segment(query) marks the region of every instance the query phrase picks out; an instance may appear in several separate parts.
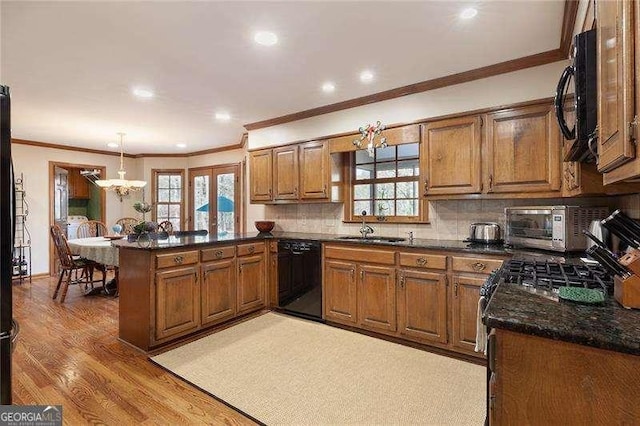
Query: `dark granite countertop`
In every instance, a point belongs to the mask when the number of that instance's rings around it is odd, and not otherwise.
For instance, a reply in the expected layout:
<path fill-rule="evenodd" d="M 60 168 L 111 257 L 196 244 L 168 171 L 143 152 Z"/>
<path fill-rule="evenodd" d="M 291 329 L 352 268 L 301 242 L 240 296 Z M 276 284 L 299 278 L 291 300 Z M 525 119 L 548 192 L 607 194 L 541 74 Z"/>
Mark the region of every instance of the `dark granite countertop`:
<path fill-rule="evenodd" d="M 494 292 L 484 314 L 484 321 L 487 326 L 502 329 L 609 350 L 640 355 L 640 310 L 628 310 L 619 305 L 612 296 L 608 296 L 604 306 L 589 306 L 560 301 L 556 301 L 528 292 L 518 285 L 501 283 Z"/>
<path fill-rule="evenodd" d="M 517 252 L 503 246 L 477 245 L 462 241 L 450 240 L 414 239 L 411 243 L 409 240 L 390 242 L 375 240 L 381 237 L 371 237 L 365 240 L 360 239 L 350 240 L 341 239 L 344 235 L 312 233 L 299 233 L 277 232 L 270 234 L 259 234 L 255 232 L 243 234 L 230 234 L 223 236 L 219 236 L 211 234 L 206 236 L 177 238 L 173 237 L 164 240 L 152 241 L 149 246 L 141 245 L 135 242 L 128 242 L 124 240 L 118 240 L 111 243 L 115 246 L 123 248 L 154 250 L 197 246 L 204 245 L 214 245 L 228 243 L 239 243 L 259 240 L 278 239 L 307 240 L 326 242 L 337 242 L 346 244 L 371 246 L 375 245 L 402 248 L 413 248 L 429 250 L 444 250 L 478 254 L 510 256 Z"/>

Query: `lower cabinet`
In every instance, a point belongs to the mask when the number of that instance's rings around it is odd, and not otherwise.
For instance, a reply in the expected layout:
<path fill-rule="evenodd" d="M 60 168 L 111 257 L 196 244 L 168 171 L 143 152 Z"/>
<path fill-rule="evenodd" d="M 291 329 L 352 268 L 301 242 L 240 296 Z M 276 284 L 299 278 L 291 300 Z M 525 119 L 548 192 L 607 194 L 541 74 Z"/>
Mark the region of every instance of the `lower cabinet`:
<path fill-rule="evenodd" d="M 447 274 L 441 273 L 407 270 L 398 270 L 398 330 L 401 335 L 408 339 L 428 342 L 447 343 Z"/>
<path fill-rule="evenodd" d="M 242 313 L 257 309 L 265 306 L 266 288 L 266 268 L 264 255 L 262 254 L 238 257 L 237 261 L 238 267 L 237 292 L 237 301 L 238 313 Z"/>
<path fill-rule="evenodd" d="M 158 340 L 194 331 L 200 326 L 200 289 L 198 285 L 199 276 L 197 267 L 193 266 L 156 272 L 156 283 L 155 336 Z"/>
<path fill-rule="evenodd" d="M 357 264 L 352 262 L 333 260 L 325 260 L 324 265 L 324 289 L 325 319 L 332 321 L 349 325 L 356 325 L 358 320 L 357 316 L 356 281 L 355 276 Z"/>
<path fill-rule="evenodd" d="M 203 264 L 201 267 L 201 275 L 202 279 L 201 292 L 201 311 L 202 315 L 201 320 L 202 325 L 207 325 L 222 322 L 232 318 L 236 315 L 236 263 L 235 259 L 229 259 Z"/>
<path fill-rule="evenodd" d="M 359 278 L 357 294 L 358 305 L 357 308 L 358 315 L 357 316 L 359 325 L 373 330 L 396 331 L 397 326 L 396 319 L 396 293 L 395 268 L 391 267 L 377 266 L 363 264 L 358 266 L 358 272 Z"/>
<path fill-rule="evenodd" d="M 466 277 L 455 274 L 453 276 L 453 290 L 451 307 L 452 323 L 451 343 L 454 347 L 468 351 L 474 351 L 476 339 L 477 311 L 481 285 L 485 282 L 485 277 Z"/>

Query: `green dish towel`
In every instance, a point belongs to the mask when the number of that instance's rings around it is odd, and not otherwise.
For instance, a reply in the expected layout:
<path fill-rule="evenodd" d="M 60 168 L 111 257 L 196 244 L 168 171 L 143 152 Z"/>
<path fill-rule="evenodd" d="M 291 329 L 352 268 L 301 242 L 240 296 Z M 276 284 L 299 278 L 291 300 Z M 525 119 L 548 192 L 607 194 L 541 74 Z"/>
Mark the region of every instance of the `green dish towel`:
<path fill-rule="evenodd" d="M 559 288 L 559 297 L 560 299 L 582 304 L 595 305 L 600 305 L 604 304 L 605 300 L 604 294 L 601 291 L 592 289 L 576 287 L 570 287 L 566 286 Z"/>

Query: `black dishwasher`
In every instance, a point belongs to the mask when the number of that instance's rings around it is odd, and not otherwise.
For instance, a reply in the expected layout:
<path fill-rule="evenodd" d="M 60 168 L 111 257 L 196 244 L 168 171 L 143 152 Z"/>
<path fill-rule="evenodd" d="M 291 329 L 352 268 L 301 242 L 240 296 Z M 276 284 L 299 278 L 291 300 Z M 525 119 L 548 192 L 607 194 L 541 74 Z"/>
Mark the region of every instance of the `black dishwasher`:
<path fill-rule="evenodd" d="M 322 322 L 321 250 L 319 241 L 281 240 L 278 243 L 278 306 L 286 313 Z"/>

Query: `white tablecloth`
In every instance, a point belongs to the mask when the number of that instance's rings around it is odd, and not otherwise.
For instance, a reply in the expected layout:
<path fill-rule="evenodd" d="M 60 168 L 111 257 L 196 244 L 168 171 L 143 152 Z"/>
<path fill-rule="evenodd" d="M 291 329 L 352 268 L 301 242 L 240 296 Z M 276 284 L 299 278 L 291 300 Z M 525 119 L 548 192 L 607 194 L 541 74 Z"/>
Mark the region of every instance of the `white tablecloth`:
<path fill-rule="evenodd" d="M 111 241 L 102 237 L 90 237 L 88 238 L 74 239 L 68 240 L 69 247 L 74 254 L 77 254 L 84 258 L 109 266 L 119 266 L 119 252 L 118 248 L 111 245 Z"/>

